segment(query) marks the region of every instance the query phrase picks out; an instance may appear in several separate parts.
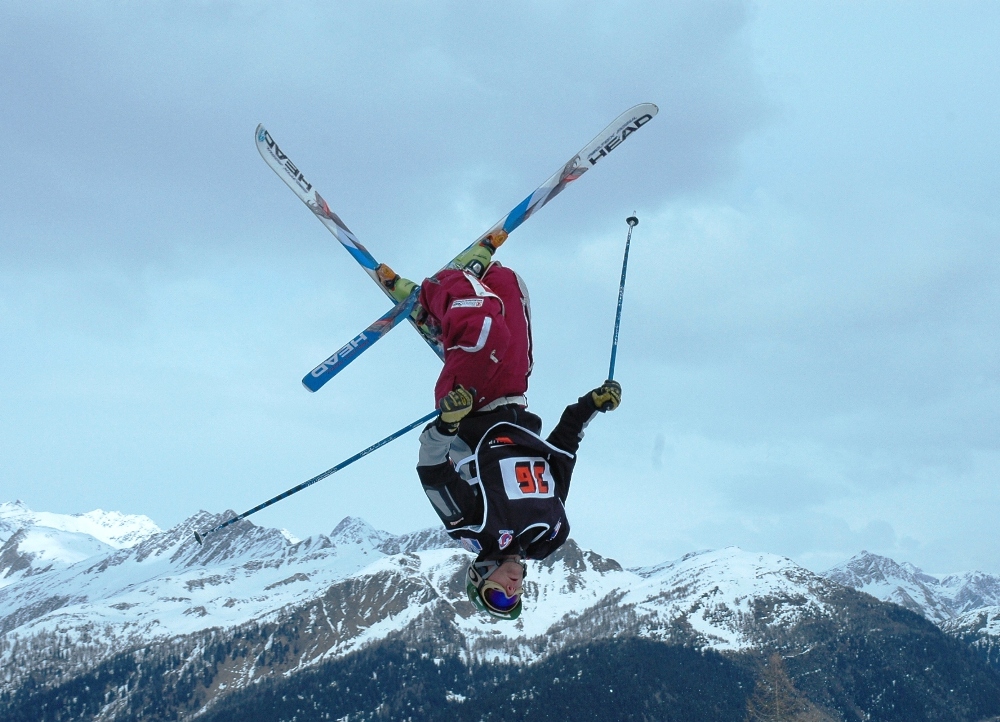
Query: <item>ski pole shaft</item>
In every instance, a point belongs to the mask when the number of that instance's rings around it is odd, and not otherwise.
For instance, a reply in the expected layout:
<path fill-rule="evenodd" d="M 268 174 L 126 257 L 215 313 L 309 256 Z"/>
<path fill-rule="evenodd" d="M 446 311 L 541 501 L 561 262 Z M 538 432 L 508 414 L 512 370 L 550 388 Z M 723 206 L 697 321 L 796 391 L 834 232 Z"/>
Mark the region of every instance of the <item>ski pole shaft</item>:
<path fill-rule="evenodd" d="M 362 458 L 438 415 L 439 411 L 435 409 L 434 411 L 411 423 L 326 471 L 250 509 L 203 533 L 195 532 L 195 537 L 199 544 L 203 543 L 205 537 L 226 527 L 286 498 L 332 475 Z"/>
<path fill-rule="evenodd" d="M 614 374 L 621 316 L 626 279 L 627 267 L 632 230 L 638 223 L 638 219 L 634 216 L 630 216 L 626 220 L 629 226 L 625 248 L 622 269 L 615 322 L 609 370 L 607 380 L 613 380 Z"/>

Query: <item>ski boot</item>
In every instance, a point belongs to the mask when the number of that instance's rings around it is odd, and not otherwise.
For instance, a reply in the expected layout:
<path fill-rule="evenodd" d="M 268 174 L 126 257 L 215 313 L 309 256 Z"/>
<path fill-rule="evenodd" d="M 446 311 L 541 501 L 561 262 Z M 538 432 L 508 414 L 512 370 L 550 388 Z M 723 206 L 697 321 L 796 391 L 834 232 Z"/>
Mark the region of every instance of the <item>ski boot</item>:
<path fill-rule="evenodd" d="M 392 298 L 398 303 L 408 298 L 411 293 L 417 284 L 410 280 L 402 277 L 384 263 L 380 263 L 376 269 L 376 275 L 380 284 L 390 292 Z"/>
<path fill-rule="evenodd" d="M 492 256 L 508 237 L 506 232 L 501 229 L 490 233 L 458 256 L 449 264 L 448 268 L 464 270 L 474 275 L 478 278 L 482 278 L 492 261 Z"/>
<path fill-rule="evenodd" d="M 382 262 L 376 269 L 376 275 L 381 285 L 390 292 L 391 297 L 398 303 L 406 300 L 418 285 L 412 280 L 402 277 Z M 438 334 L 437 330 L 430 325 L 430 318 L 425 309 L 417 302 L 409 315 L 417 325 L 421 333 L 428 338 L 434 340 Z"/>

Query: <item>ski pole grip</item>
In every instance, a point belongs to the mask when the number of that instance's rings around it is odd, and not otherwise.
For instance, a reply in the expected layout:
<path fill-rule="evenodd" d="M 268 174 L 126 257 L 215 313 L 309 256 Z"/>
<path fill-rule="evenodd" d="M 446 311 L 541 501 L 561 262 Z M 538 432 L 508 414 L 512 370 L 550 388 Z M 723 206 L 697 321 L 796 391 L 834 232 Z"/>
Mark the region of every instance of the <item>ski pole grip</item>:
<path fill-rule="evenodd" d="M 602 413 L 609 411 L 613 408 L 612 404 L 609 400 L 602 405 L 600 409 Z M 605 383 L 611 382 L 611 379 L 607 379 Z"/>
<path fill-rule="evenodd" d="M 601 406 L 599 410 L 603 413 L 607 412 L 615 408 L 611 401 L 605 401 Z M 610 378 L 605 381 L 605 385 L 613 381 Z"/>

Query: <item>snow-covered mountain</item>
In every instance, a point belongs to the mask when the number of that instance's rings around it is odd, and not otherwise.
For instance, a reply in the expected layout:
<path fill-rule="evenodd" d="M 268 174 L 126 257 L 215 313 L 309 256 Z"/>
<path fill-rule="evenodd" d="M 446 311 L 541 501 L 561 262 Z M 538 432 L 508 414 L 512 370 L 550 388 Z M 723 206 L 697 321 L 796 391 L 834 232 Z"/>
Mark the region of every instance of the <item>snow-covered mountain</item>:
<path fill-rule="evenodd" d="M 117 550 L 130 547 L 159 532 L 159 528 L 148 517 L 95 510 L 84 514 L 68 515 L 33 511 L 19 501 L 0 504 L 0 588 L 11 585 L 19 579 L 66 568 L 89 558 L 104 556 Z"/>
<path fill-rule="evenodd" d="M 201 512 L 171 529 L 150 535 L 132 546 L 116 549 L 92 536 L 91 548 L 80 547 L 77 560 L 60 551 L 62 563 L 20 574 L 10 565 L 7 585 L 0 589 L 0 664 L 6 670 L 4 686 L 14 686 L 26 671 L 44 662 L 55 649 L 75 649 L 82 670 L 115 652 L 213 628 L 230 628 L 249 622 L 303 616 L 326 630 L 315 638 L 315 648 L 301 656 L 300 665 L 343 654 L 405 629 L 428 615 L 448 620 L 470 660 L 498 657 L 534 660 L 575 642 L 627 633 L 654 639 L 677 638 L 722 650 L 739 650 L 755 645 L 767 624 L 790 624 L 808 614 L 822 614 L 834 584 L 779 556 L 747 553 L 736 548 L 694 554 L 652 568 L 625 570 L 616 562 L 570 543 L 543 563 L 532 563 L 526 583 L 526 612 L 515 624 L 498 624 L 475 613 L 463 594 L 467 555 L 439 529 L 398 536 L 375 530 L 360 519 L 345 518 L 331 533 L 296 542 L 281 531 L 259 527 L 245 520 L 197 544 L 192 532 L 213 527 L 231 515 Z M 33 549 L 44 546 L 37 524 L 11 534 L 5 547 L 23 549 L 19 536 L 36 540 Z M 102 524 L 104 539 L 122 538 Z M 21 507 L 22 518 L 50 518 L 29 512 Z"/>
<path fill-rule="evenodd" d="M 99 509 L 81 514 L 67 515 L 45 512 L 33 512 L 22 501 L 0 503 L 0 542 L 5 541 L 19 529 L 27 527 L 39 527 L 87 535 L 115 549 L 129 548 L 162 530 L 149 518 L 143 515 L 129 515 L 114 511 L 108 512 Z"/>
<path fill-rule="evenodd" d="M 206 639 L 231 638 L 249 646 L 246 655 L 232 655 L 210 694 L 222 696 L 277 672 L 261 660 L 271 654 L 277 629 L 285 630 L 279 674 L 309 669 L 388 639 L 424 641 L 429 638 L 466 663 L 517 661 L 533 664 L 572 647 L 607 640 L 636 637 L 734 653 L 764 649 L 798 625 L 843 617 L 845 584 L 909 606 L 939 622 L 976 614 L 976 603 L 996 600 L 995 578 L 980 574 L 938 577 L 866 553 L 821 576 L 782 557 L 730 548 L 695 553 L 651 567 L 628 569 L 571 541 L 543 562 L 531 562 L 525 584 L 525 612 L 515 623 L 500 623 L 476 613 L 464 594 L 465 567 L 470 557 L 439 529 L 396 536 L 373 528 L 360 519 L 346 518 L 329 534 L 297 540 L 286 531 L 261 527 L 245 520 L 207 538 L 203 547 L 194 540 L 194 531 L 212 528 L 233 515 L 201 512 L 163 532 L 146 518 L 100 512 L 71 516 L 36 513 L 17 503 L 0 505 L 5 538 L 0 563 L 0 692 L 17 689 L 33 670 L 59 668 L 62 679 L 79 675 L 126 650 L 176 649 L 183 659 L 203 647 Z M 1000 614 L 969 621 L 988 631 L 1000 625 Z"/>
<path fill-rule="evenodd" d="M 882 600 L 898 604 L 922 615 L 936 624 L 949 635 L 962 640 L 981 651 L 992 664 L 1000 668 L 1000 577 L 977 571 L 943 575 L 928 574 L 909 563 L 898 563 L 891 559 L 864 551 L 846 562 L 825 572 L 824 576 L 840 584 L 862 591 Z"/>
<path fill-rule="evenodd" d="M 425 543 L 442 543 L 443 534 L 416 534 L 398 538 L 375 530 L 360 520 L 346 519 L 330 534 L 295 543 L 279 530 L 261 528 L 244 521 L 231 533 L 217 533 L 202 547 L 194 540 L 193 531 L 214 527 L 233 512 L 218 517 L 202 512 L 168 531 L 152 534 L 136 545 L 116 550 L 105 544 L 103 552 L 73 561 L 63 554 L 64 563 L 18 576 L 0 591 L 0 633 L 26 638 L 58 632 L 68 644 L 83 641 L 98 653 L 146 643 L 153 639 L 187 633 L 215 626 L 231 626 L 319 594 L 331 584 L 358 571 L 387 555 L 379 547 L 387 544 L 390 553 L 415 550 Z M 10 538 L 6 547 L 26 533 L 23 529 Z M 30 538 L 39 536 L 38 527 L 28 527 Z M 103 543 L 91 538 L 94 549 Z"/>
<path fill-rule="evenodd" d="M 859 555 L 825 572 L 824 576 L 840 584 L 862 591 L 885 601 L 890 601 L 917 612 L 939 625 L 964 614 L 1000 604 L 1000 578 L 977 571 L 943 575 L 928 574 L 909 563 L 899 563 L 889 558 L 862 551 Z"/>

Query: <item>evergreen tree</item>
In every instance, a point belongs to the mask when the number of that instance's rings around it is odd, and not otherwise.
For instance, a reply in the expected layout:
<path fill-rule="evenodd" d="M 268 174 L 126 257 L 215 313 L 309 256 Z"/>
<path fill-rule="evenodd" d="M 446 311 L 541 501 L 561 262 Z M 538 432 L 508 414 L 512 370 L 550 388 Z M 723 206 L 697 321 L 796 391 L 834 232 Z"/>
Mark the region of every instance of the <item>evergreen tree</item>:
<path fill-rule="evenodd" d="M 786 670 L 782 657 L 777 653 L 773 653 L 762 670 L 753 693 L 747 700 L 747 722 L 830 722 L 835 719 L 818 708 L 796 689 Z"/>

